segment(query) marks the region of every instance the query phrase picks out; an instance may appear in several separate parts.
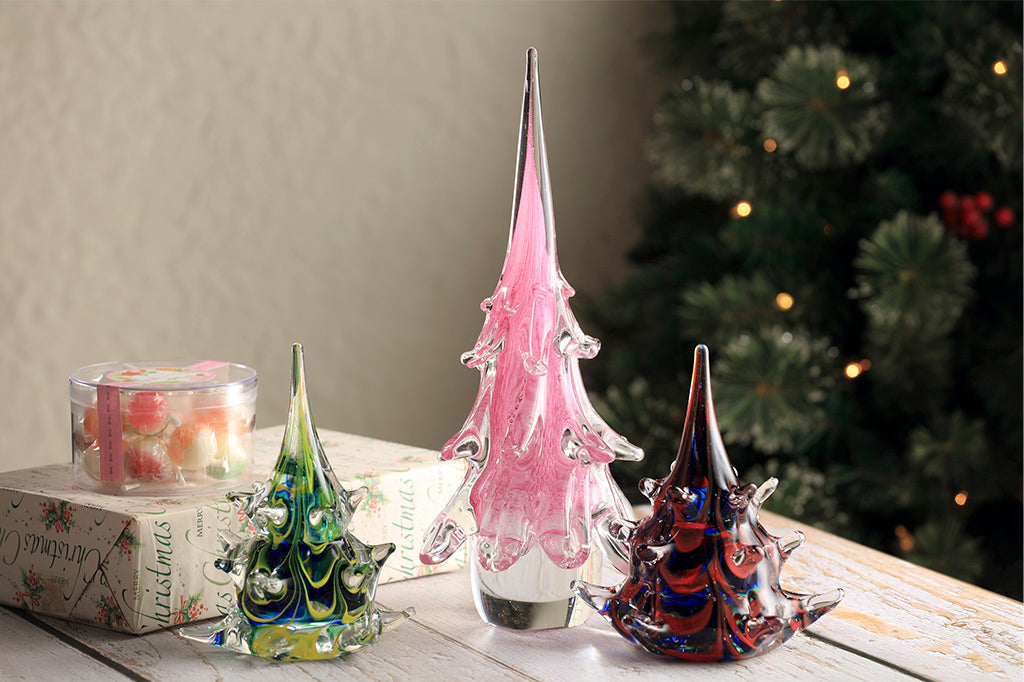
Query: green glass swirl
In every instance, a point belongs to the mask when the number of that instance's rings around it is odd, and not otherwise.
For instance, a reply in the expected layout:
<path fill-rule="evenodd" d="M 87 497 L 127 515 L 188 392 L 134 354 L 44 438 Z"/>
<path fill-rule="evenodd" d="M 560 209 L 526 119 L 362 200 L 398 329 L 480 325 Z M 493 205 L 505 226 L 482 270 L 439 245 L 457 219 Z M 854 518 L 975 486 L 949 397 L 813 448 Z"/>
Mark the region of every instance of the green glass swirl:
<path fill-rule="evenodd" d="M 373 602 L 381 566 L 396 547 L 392 544 L 366 545 L 346 530 L 366 488 L 347 492 L 337 481 L 318 438 L 308 406 L 301 345 L 294 344 L 292 394 L 281 451 L 269 480 L 249 493 L 231 493 L 228 498 L 247 514 L 256 530 L 256 536 L 225 547 L 226 557 L 216 564 L 230 575 L 238 593 L 237 608 L 218 624 L 182 631 L 186 637 L 276 660 L 312 660 L 350 654 L 377 640 L 382 631 L 412 615 L 415 611 L 389 612 L 377 609 Z"/>

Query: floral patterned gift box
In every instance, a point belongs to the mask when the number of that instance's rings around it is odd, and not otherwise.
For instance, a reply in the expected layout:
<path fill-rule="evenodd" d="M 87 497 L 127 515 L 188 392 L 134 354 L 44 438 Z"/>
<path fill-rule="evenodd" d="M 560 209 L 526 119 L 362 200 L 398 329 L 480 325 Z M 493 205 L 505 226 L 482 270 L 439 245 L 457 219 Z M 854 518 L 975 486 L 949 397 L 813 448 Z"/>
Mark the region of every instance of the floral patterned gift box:
<path fill-rule="evenodd" d="M 226 575 L 213 565 L 220 554 L 219 533 L 247 533 L 247 518 L 226 501 L 224 491 L 174 497 L 135 497 L 107 496 L 74 487 L 70 465 L 55 465 L 0 474 L 0 603 L 130 633 L 141 633 L 224 614 L 234 594 Z M 424 566 L 419 560 L 419 542 L 438 507 L 456 490 L 464 474 L 456 468 L 439 464 L 433 451 L 320 429 L 321 442 L 336 473 L 346 489 L 366 485 L 370 492 L 351 522 L 355 533 L 373 543 L 394 542 L 397 548 L 381 573 L 381 584 L 464 567 L 465 553 L 440 566 Z M 247 479 L 233 486 L 241 489 L 265 477 L 279 452 L 284 426 L 256 430 L 255 458 Z"/>

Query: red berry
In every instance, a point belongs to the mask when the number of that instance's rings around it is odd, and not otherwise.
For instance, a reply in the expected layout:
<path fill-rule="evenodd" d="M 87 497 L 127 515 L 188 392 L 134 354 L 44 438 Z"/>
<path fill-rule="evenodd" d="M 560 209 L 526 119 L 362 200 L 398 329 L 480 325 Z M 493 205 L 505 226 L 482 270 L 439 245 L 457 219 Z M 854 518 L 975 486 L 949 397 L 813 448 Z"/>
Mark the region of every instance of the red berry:
<path fill-rule="evenodd" d="M 939 195 L 938 203 L 941 209 L 945 212 L 951 212 L 956 210 L 959 205 L 959 201 L 958 196 L 953 192 L 948 190 Z"/>
<path fill-rule="evenodd" d="M 989 228 L 988 223 L 982 218 L 978 223 L 971 228 L 971 237 L 975 239 L 983 239 L 988 236 Z"/>
<path fill-rule="evenodd" d="M 994 203 L 991 194 L 985 191 L 980 191 L 974 197 L 978 209 L 984 212 L 990 211 L 992 208 Z"/>
<path fill-rule="evenodd" d="M 1004 206 L 995 211 L 994 220 L 997 225 L 1002 228 L 1006 228 L 1013 224 L 1015 217 L 1013 211 L 1009 208 Z"/>
<path fill-rule="evenodd" d="M 965 215 L 969 211 L 974 211 L 978 208 L 976 202 L 974 198 L 968 196 L 963 198 L 960 203 L 961 208 Z M 966 217 L 965 220 L 966 223 Z"/>
<path fill-rule="evenodd" d="M 942 217 L 943 221 L 949 229 L 954 229 L 958 225 L 960 217 L 959 212 L 952 210 L 943 210 Z"/>
<path fill-rule="evenodd" d="M 974 230 L 983 220 L 980 212 L 973 207 L 969 209 L 965 207 L 962 218 L 963 218 L 963 224 L 970 230 Z"/>

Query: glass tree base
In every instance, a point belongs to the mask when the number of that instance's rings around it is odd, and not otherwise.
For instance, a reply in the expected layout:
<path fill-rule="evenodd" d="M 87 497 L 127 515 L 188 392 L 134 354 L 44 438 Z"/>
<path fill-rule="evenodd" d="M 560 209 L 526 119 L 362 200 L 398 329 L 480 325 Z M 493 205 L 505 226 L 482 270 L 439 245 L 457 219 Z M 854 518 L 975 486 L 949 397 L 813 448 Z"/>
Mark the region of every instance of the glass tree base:
<path fill-rule="evenodd" d="M 575 579 L 589 580 L 601 577 L 602 555 L 596 548 L 591 552 L 587 561 L 576 569 L 564 569 L 553 564 L 539 547 L 535 547 L 508 569 L 497 572 L 489 571 L 480 565 L 476 552 L 472 551 L 471 570 L 471 582 L 475 604 L 480 617 L 489 624 L 504 628 L 520 630 L 535 630 L 570 627 L 581 624 L 595 613 L 594 609 L 572 591 L 570 584 Z"/>

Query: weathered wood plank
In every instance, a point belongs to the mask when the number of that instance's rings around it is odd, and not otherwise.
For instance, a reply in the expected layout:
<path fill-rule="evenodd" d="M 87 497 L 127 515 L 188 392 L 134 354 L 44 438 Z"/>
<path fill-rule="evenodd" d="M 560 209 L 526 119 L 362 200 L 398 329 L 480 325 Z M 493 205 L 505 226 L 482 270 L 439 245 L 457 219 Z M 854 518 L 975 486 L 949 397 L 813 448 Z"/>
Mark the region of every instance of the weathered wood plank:
<path fill-rule="evenodd" d="M 466 679 L 523 680 L 524 676 L 486 656 L 460 648 L 450 640 L 413 621 L 404 623 L 384 636 L 374 645 L 356 654 L 341 659 L 295 663 L 278 663 L 235 653 L 181 638 L 174 631 L 166 630 L 139 636 L 110 631 L 48 617 L 34 616 L 48 625 L 115 662 L 137 673 L 141 678 L 163 682 L 196 682 L 230 680 L 266 680 L 268 675 L 286 672 L 290 680 L 378 680 L 382 681 L 450 678 L 453 670 Z"/>
<path fill-rule="evenodd" d="M 75 679 L 84 681 L 95 680 L 113 681 L 130 679 L 108 666 L 71 646 L 58 638 L 26 621 L 19 613 L 4 607 L 0 607 L 0 680 L 10 681 L 52 679 L 66 679 L 73 671 Z"/>
<path fill-rule="evenodd" d="M 566 630 L 527 633 L 506 631 L 490 627 L 479 621 L 470 598 L 467 572 L 463 571 L 382 586 L 378 598 L 387 607 L 415 605 L 419 612 L 412 623 L 403 624 L 366 650 L 343 660 L 286 665 L 289 676 L 299 679 L 336 680 L 360 679 L 389 680 L 450 678 L 455 670 L 459 679 L 570 679 L 586 676 L 626 676 L 638 680 L 657 679 L 686 670 L 688 674 L 703 674 L 715 679 L 792 679 L 795 675 L 824 679 L 909 679 L 895 670 L 818 640 L 797 636 L 780 650 L 755 660 L 729 664 L 689 664 L 654 657 L 632 646 L 595 617 L 582 626 Z M 39 619 L 146 679 L 167 681 L 235 679 L 256 680 L 281 665 L 189 642 L 168 631 L 132 636 L 50 618 Z"/>
<path fill-rule="evenodd" d="M 814 635 L 895 664 L 920 676 L 937 680 L 1008 679 L 1024 679 L 1024 604 L 1015 601 L 777 515 L 762 512 L 762 522 L 776 533 L 803 530 L 808 541 L 792 555 L 783 572 L 783 584 L 793 590 L 819 592 L 841 586 L 847 591 L 843 603 L 811 628 Z"/>
<path fill-rule="evenodd" d="M 778 516 L 763 513 L 763 522 L 778 533 L 801 528 L 809 541 L 795 553 L 783 573 L 784 585 L 795 590 L 818 593 L 840 585 L 848 591 L 844 603 L 810 629 L 810 636 L 799 635 L 778 650 L 751 661 L 723 664 L 689 664 L 654 657 L 632 646 L 597 617 L 578 627 L 566 630 L 525 633 L 494 629 L 480 622 L 472 603 L 467 570 L 381 586 L 377 598 L 386 608 L 417 606 L 418 615 L 381 639 L 375 646 L 345 659 L 286 665 L 289 676 L 305 679 L 332 680 L 363 679 L 383 680 L 465 678 L 470 679 L 566 679 L 587 676 L 651 679 L 683 673 L 717 679 L 908 679 L 961 680 L 980 679 L 1021 679 L 1024 674 L 1024 605 Z M 168 631 L 135 637 L 50 618 L 39 618 L 40 622 L 146 680 L 251 680 L 282 669 L 280 665 L 189 642 Z M 118 678 L 116 672 L 5 609 L 0 609 L 0 679 L 37 677 L 49 670 L 55 674 L 74 666 L 81 680 Z"/>
<path fill-rule="evenodd" d="M 417 621 L 471 650 L 484 653 L 534 679 L 547 680 L 570 679 L 603 679 L 662 680 L 671 675 L 703 676 L 713 680 L 872 679 L 911 679 L 897 670 L 821 641 L 798 635 L 781 648 L 764 656 L 746 661 L 720 664 L 695 664 L 654 656 L 634 646 L 615 632 L 597 615 L 582 625 L 570 629 L 526 632 L 509 631 L 488 626 L 479 619 L 472 601 L 467 570 L 415 580 L 389 584 L 381 588 L 379 598 L 389 604 L 412 603 L 418 611 Z"/>

